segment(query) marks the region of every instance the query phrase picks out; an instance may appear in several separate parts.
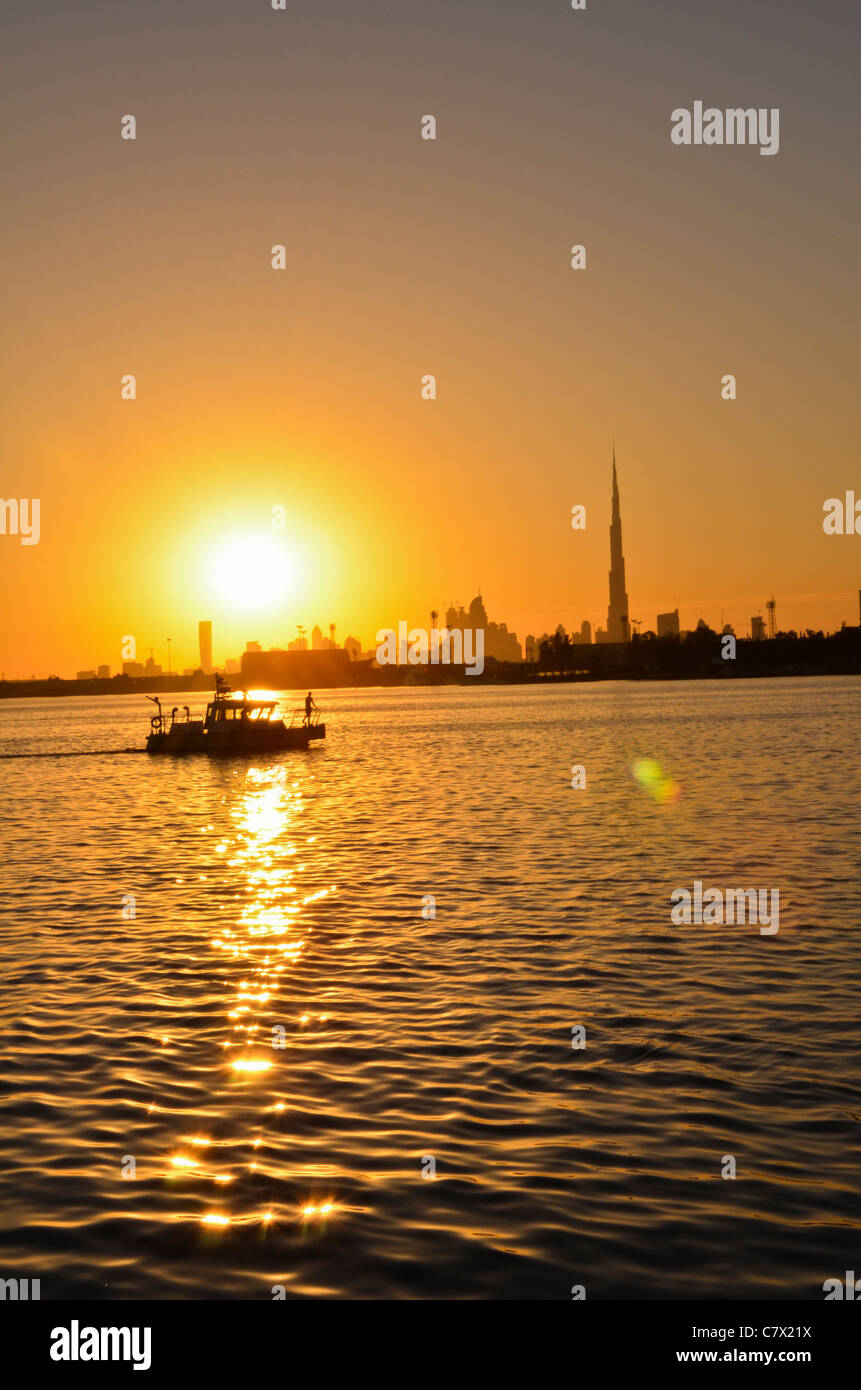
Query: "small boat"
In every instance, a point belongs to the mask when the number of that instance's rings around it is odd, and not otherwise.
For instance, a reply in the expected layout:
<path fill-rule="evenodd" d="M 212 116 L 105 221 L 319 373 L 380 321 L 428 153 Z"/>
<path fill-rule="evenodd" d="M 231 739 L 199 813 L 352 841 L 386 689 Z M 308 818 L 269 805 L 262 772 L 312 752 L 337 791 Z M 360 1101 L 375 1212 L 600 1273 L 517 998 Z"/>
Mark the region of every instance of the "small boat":
<path fill-rule="evenodd" d="M 205 719 L 192 719 L 189 706 L 174 707 L 169 714 L 163 711 L 159 697 L 147 696 L 157 705 L 158 713 L 151 718 L 151 730 L 146 743 L 146 752 L 177 755 L 189 753 L 203 753 L 215 756 L 241 756 L 292 749 L 307 749 L 311 741 L 326 738 L 326 724 L 320 721 L 319 711 L 312 709 L 310 721 L 304 721 L 301 711 L 293 712 L 289 726 L 276 714 L 278 700 L 251 700 L 244 695 L 234 695 L 221 676 L 216 674 L 215 698 L 207 705 Z"/>

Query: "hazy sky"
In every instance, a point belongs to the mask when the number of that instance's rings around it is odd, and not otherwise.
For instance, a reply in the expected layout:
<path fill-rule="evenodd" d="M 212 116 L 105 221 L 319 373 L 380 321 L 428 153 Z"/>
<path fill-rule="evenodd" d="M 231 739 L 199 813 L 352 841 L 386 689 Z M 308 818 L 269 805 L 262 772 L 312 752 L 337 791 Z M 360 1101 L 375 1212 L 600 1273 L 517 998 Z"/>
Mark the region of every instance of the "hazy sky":
<path fill-rule="evenodd" d="M 855 0 L 593 0 L 579 13 L 565 0 L 288 1 L 282 13 L 265 0 L 5 1 L 1 22 L 4 213 L 0 265 L 4 303 L 0 496 L 41 498 L 40 544 L 0 535 L 0 666 L 9 677 L 120 663 L 120 636 L 134 633 L 140 655 L 193 663 L 198 617 L 213 619 L 215 659 L 239 655 L 247 638 L 278 646 L 315 621 L 370 642 L 377 629 L 483 593 L 491 617 L 525 633 L 606 621 L 611 437 L 616 439 L 631 616 L 653 627 L 656 612 L 679 606 L 683 625 L 726 619 L 743 631 L 773 591 L 780 627 L 857 623 L 861 537 L 823 535 L 823 501 L 854 487 L 859 496 L 859 6 Z M 672 109 L 705 105 L 780 108 L 780 153 L 764 158 L 756 147 L 674 147 L 669 137 Z M 294 582 L 277 602 L 263 593 L 238 610 L 216 582 L 231 544 L 249 537 L 289 553 Z M 587 532 L 570 530 L 572 504 L 587 506 Z M 571 244 L 587 246 L 587 270 L 570 269 Z M 721 400 L 723 374 L 736 374 L 738 400 Z M 137 400 L 120 399 L 123 374 L 136 375 Z M 287 270 L 270 268 L 273 244 L 287 246 Z M 287 530 L 271 532 L 272 506 L 287 508 Z M 119 138 L 123 115 L 136 116 L 137 140 Z M 419 138 L 424 114 L 437 119 L 437 141 Z M 420 381 L 436 376 L 438 399 L 421 400 Z"/>

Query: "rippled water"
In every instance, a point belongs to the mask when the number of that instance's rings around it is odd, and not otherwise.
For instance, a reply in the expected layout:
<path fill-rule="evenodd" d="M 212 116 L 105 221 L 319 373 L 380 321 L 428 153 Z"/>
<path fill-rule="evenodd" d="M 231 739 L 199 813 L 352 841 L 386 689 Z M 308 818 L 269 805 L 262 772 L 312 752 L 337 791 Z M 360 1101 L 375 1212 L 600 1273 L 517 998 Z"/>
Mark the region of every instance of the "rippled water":
<path fill-rule="evenodd" d="M 0 1093 L 0 1276 L 41 1277 L 43 1297 L 271 1298 L 274 1284 L 297 1296 L 567 1299 L 576 1283 L 591 1297 L 822 1297 L 822 1280 L 859 1266 L 859 1114 L 859 681 L 811 680 L 322 693 L 330 735 L 324 746 L 250 762 L 112 757 L 0 761 L 3 1081 Z M 140 744 L 151 709 L 138 697 L 0 702 L 0 753 Z M 697 879 L 707 886 L 779 888 L 780 933 L 766 937 L 752 926 L 673 926 L 669 894 Z M 631 775 L 632 763 L 655 757 L 682 794 L 662 802 Z M 586 766 L 586 790 L 571 789 L 572 764 Z M 721 1178 L 724 1155 L 736 1158 L 736 1180 Z M 586 1048 L 572 1048 L 573 1026 L 586 1026 Z M 426 895 L 434 896 L 436 918 L 421 916 Z"/>

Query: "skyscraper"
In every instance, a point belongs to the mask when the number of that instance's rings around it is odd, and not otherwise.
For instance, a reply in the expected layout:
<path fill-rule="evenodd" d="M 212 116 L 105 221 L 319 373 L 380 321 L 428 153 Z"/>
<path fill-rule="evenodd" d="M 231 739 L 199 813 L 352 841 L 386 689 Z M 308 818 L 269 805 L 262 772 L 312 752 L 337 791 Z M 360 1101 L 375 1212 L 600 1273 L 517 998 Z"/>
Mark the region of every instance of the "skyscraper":
<path fill-rule="evenodd" d="M 212 621 L 199 621 L 199 642 L 200 666 L 203 672 L 208 675 L 212 673 Z"/>
<path fill-rule="evenodd" d="M 622 547 L 622 537 L 619 493 L 616 469 L 615 452 L 613 447 L 613 475 L 610 538 L 609 600 L 606 642 L 627 642 L 629 637 L 628 596 L 626 590 L 625 565 Z"/>

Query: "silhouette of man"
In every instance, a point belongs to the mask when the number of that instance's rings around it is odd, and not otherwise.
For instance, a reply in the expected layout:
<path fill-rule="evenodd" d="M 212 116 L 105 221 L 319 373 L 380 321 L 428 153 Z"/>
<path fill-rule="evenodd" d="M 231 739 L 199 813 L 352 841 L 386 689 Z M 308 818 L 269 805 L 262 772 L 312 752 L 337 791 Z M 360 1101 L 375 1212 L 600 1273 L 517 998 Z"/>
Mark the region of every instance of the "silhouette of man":
<path fill-rule="evenodd" d="M 310 726 L 311 724 L 311 710 L 317 708 L 315 701 L 313 700 L 311 692 L 309 691 L 305 699 L 305 717 L 304 721 L 305 725 Z"/>

